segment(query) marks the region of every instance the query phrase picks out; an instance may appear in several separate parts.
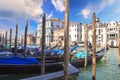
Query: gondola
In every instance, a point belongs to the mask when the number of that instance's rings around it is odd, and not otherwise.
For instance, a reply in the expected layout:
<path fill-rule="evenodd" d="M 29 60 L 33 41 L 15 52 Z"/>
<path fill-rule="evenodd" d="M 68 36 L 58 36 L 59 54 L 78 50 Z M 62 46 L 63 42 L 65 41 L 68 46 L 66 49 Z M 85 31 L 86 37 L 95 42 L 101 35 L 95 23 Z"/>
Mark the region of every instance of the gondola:
<path fill-rule="evenodd" d="M 40 61 L 39 63 L 37 59 L 32 57 L 33 58 L 26 58 L 16 57 L 12 57 L 10 58 L 0 58 L 0 74 L 28 74 L 39 73 L 40 75 L 41 71 L 41 64 Z M 61 70 L 63 70 L 63 68 L 62 63 L 50 61 L 47 61 L 45 65 L 45 72 L 53 72 Z"/>
<path fill-rule="evenodd" d="M 85 58 L 84 57 L 86 56 L 82 57 L 73 61 L 69 62 L 74 66 L 78 68 L 83 67 L 84 67 Z M 96 52 L 96 62 L 98 62 L 103 58 L 105 49 L 102 49 Z M 88 55 L 88 58 L 87 65 L 91 65 L 92 63 L 92 55 L 90 55 L 92 54 Z M 108 47 L 107 50 L 109 50 Z"/>
<path fill-rule="evenodd" d="M 21 74 L 25 73 L 23 74 L 28 73 L 26 74 L 30 73 L 29 74 L 37 73 L 41 73 L 41 65 L 40 61 L 42 61 L 37 59 L 38 58 L 32 57 L 25 57 L 27 58 L 12 56 L 14 57 L 6 57 L 0 58 L 0 74 Z M 63 63 L 63 59 L 65 58 L 57 56 L 55 57 L 56 56 L 52 57 L 54 56 L 48 56 L 50 57 L 46 58 L 45 69 L 46 72 L 53 72 L 61 70 L 63 70 L 63 65 L 62 67 Z M 83 67 L 84 65 L 84 58 L 79 58 L 81 59 L 77 59 L 73 61 L 70 61 L 71 64 L 76 67 Z M 96 52 L 97 53 L 96 56 L 97 62 L 100 61 L 104 54 L 102 53 L 104 53 L 104 49 L 102 49 Z M 88 65 L 92 64 L 92 55 L 88 57 Z M 56 61 L 57 60 L 59 61 Z"/>

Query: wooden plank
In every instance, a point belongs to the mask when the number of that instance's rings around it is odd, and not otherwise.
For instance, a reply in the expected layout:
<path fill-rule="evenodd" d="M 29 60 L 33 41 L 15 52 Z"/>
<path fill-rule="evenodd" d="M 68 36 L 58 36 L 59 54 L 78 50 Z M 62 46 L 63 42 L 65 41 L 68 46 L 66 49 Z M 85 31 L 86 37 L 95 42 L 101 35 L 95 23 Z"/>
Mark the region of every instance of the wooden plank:
<path fill-rule="evenodd" d="M 22 79 L 20 80 L 48 80 L 57 79 L 64 76 L 63 71 L 57 71 L 59 72 L 49 73 L 51 74 L 46 74 L 38 76 L 28 78 Z M 70 64 L 68 66 L 68 75 L 71 75 L 72 77 L 72 74 L 78 74 L 79 72 L 79 70 Z"/>

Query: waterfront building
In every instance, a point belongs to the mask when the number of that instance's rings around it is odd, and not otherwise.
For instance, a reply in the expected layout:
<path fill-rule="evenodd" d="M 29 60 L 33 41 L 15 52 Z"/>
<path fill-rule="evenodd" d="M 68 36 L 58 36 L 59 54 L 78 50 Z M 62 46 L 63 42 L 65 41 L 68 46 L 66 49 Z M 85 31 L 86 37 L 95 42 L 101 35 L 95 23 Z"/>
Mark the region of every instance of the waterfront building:
<path fill-rule="evenodd" d="M 103 47 L 105 44 L 106 38 L 107 40 L 106 32 L 105 23 L 101 23 L 98 17 L 96 20 L 96 46 L 101 47 Z M 91 24 L 87 24 L 88 30 L 88 40 L 91 44 L 92 42 L 92 24 L 90 23 Z M 82 24 L 82 40 L 84 43 L 84 30 L 85 32 L 84 28 L 86 25 L 85 23 L 83 26 Z"/>
<path fill-rule="evenodd" d="M 108 41 L 107 41 L 110 46 L 114 46 L 114 47 L 118 46 L 118 39 L 119 31 L 118 22 L 112 21 L 108 23 L 107 31 Z"/>
<path fill-rule="evenodd" d="M 46 46 L 47 44 L 49 47 L 49 43 L 52 42 L 53 42 L 53 31 L 59 28 L 62 28 L 64 25 L 64 21 L 57 18 L 50 18 L 52 19 L 47 19 L 46 22 L 46 27 L 45 25 L 46 29 L 46 38 L 45 36 L 46 40 L 45 44 L 46 42 Z M 37 28 L 37 42 L 36 42 L 39 46 L 40 42 L 40 38 L 42 38 L 42 20 L 41 20 L 38 25 Z"/>
<path fill-rule="evenodd" d="M 34 44 L 35 40 L 34 38 L 35 38 L 33 35 L 29 34 L 27 34 L 27 45 L 31 45 Z M 21 45 L 24 45 L 24 37 L 26 36 L 22 35 L 21 34 L 20 41 Z M 18 42 L 19 42 L 19 41 L 18 40 Z"/>
<path fill-rule="evenodd" d="M 71 44 L 75 42 L 77 42 L 77 43 L 82 41 L 82 37 L 81 39 L 82 35 L 82 31 L 81 33 L 82 29 L 82 25 L 81 27 L 82 24 L 77 22 L 70 22 L 69 25 L 69 41 Z M 62 28 L 59 28 L 55 30 L 54 31 L 54 37 L 53 35 L 54 39 L 54 43 L 57 44 L 60 40 L 62 43 L 63 46 L 64 44 L 64 40 L 63 42 L 64 38 L 64 27 L 60 27 Z"/>
<path fill-rule="evenodd" d="M 77 42 L 77 43 L 82 41 L 82 37 L 81 39 L 82 35 L 82 24 L 78 22 L 70 22 L 69 25 L 69 40 L 72 44 L 72 42 Z"/>
<path fill-rule="evenodd" d="M 55 46 L 57 43 L 58 46 L 62 45 L 60 46 L 64 46 L 64 27 L 60 27 L 62 28 L 57 28 L 57 29 L 53 31 L 53 37 Z"/>
<path fill-rule="evenodd" d="M 112 21 L 108 23 L 106 23 L 100 22 L 99 18 L 97 18 L 96 21 L 96 46 L 103 47 L 105 46 L 105 43 L 107 39 L 107 44 L 114 46 L 118 46 L 118 33 L 119 29 L 118 26 L 118 22 Z M 57 18 L 50 18 L 52 19 L 47 19 L 46 22 L 46 45 L 50 46 L 48 45 L 53 44 L 57 44 L 59 39 L 62 43 L 62 45 L 64 44 L 63 39 L 64 41 L 64 21 Z M 83 24 L 76 22 L 70 22 L 69 25 L 69 39 L 70 43 L 75 42 L 79 43 L 80 42 L 84 42 L 84 28 L 86 25 L 87 24 Z M 40 42 L 40 38 L 42 38 L 42 21 L 40 21 L 38 26 L 37 29 L 37 42 L 36 42 L 39 46 Z M 87 23 L 88 29 L 88 41 L 92 43 L 92 25 L 90 22 L 88 25 Z"/>

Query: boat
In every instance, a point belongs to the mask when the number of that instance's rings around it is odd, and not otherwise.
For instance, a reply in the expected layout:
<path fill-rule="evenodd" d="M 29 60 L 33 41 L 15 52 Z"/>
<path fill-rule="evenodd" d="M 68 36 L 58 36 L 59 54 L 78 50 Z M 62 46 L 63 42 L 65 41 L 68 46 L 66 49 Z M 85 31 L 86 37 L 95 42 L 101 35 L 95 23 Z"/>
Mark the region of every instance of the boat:
<path fill-rule="evenodd" d="M 64 50 L 59 50 L 55 49 L 54 51 L 53 49 L 53 53 L 56 55 L 63 55 L 64 54 Z M 77 50 L 78 45 L 75 45 L 71 47 L 70 50 L 71 52 L 75 50 L 76 48 Z"/>
<path fill-rule="evenodd" d="M 85 52 L 81 52 L 81 56 L 80 54 L 79 57 L 73 61 L 70 61 L 70 63 L 74 66 L 78 68 L 83 67 L 84 67 L 85 57 Z M 105 49 L 104 48 L 96 52 L 96 62 L 98 62 L 103 58 Z M 92 65 L 92 55 L 90 54 L 88 54 L 88 58 L 87 65 Z M 108 47 L 107 50 L 109 50 Z"/>
<path fill-rule="evenodd" d="M 27 57 L 23 58 L 25 57 L 11 56 L 13 57 L 4 57 L 0 58 L 0 74 L 24 74 L 22 73 L 26 74 L 24 73 L 30 74 L 37 73 L 41 73 L 41 62 L 40 62 L 41 60 L 36 59 L 38 58 L 32 57 Z M 50 56 L 46 58 L 45 65 L 45 72 L 54 72 L 56 71 L 63 70 L 63 65 L 62 67 L 63 63 L 63 59 L 64 59 L 63 57 L 55 56 Z M 84 63 L 85 59 L 81 57 L 80 58 L 73 61 L 70 60 L 70 62 L 73 66 L 78 67 L 83 67 L 84 65 Z M 102 49 L 96 52 L 97 53 L 96 56 L 96 60 L 97 62 L 100 61 L 104 54 L 102 53 L 104 53 L 104 49 Z M 92 55 L 89 55 L 88 60 L 88 65 L 91 65 L 92 63 Z M 39 59 L 41 59 L 40 57 Z"/>
<path fill-rule="evenodd" d="M 28 74 L 39 73 L 40 75 L 41 71 L 41 64 L 37 59 L 32 57 L 31 59 L 30 57 L 28 58 L 14 57 L 10 57 L 12 58 L 0 58 L 0 74 Z M 45 64 L 45 72 L 53 72 L 58 71 L 63 69 L 62 63 L 60 63 L 52 61 L 47 61 Z"/>

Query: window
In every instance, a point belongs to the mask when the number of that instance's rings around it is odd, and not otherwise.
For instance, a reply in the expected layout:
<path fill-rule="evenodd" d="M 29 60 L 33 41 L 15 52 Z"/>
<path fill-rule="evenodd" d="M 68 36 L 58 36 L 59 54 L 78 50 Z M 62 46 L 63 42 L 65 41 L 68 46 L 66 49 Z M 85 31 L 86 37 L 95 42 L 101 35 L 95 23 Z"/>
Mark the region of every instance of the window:
<path fill-rule="evenodd" d="M 115 34 L 110 34 L 110 37 L 115 37 Z"/>
<path fill-rule="evenodd" d="M 97 31 L 99 31 L 98 33 L 100 36 L 100 29 Z"/>
<path fill-rule="evenodd" d="M 79 35 L 77 33 L 77 38 L 79 38 Z"/>
<path fill-rule="evenodd" d="M 75 30 L 76 32 L 76 29 Z"/>
<path fill-rule="evenodd" d="M 78 33 L 79 32 L 79 28 L 77 28 Z"/>
<path fill-rule="evenodd" d="M 118 34 L 116 32 L 116 37 L 118 37 Z"/>

